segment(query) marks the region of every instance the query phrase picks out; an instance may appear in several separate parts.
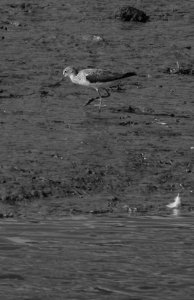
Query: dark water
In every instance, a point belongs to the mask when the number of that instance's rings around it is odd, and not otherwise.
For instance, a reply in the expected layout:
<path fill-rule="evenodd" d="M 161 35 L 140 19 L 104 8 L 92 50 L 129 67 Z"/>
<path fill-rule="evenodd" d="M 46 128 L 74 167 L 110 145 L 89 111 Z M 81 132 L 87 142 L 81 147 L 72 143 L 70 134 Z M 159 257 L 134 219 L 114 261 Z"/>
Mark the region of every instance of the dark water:
<path fill-rule="evenodd" d="M 1 263 L 0 280 L 0 293 L 1 299 L 162 299 L 193 299 L 194 289 L 194 230 L 193 215 L 185 217 L 152 218 L 144 217 L 137 218 L 83 217 L 65 218 L 61 220 L 36 223 L 28 222 L 21 223 L 16 221 L 0 223 L 1 236 L 0 241 L 0 259 Z"/>

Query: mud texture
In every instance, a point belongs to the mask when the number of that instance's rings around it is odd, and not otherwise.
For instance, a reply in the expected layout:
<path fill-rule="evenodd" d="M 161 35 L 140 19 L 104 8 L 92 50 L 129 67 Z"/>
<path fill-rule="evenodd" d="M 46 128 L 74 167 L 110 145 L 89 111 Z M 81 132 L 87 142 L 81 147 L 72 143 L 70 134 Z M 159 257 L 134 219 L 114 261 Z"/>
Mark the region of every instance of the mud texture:
<path fill-rule="evenodd" d="M 145 12 L 150 18 L 148 23 L 122 22 L 112 17 L 119 6 L 126 5 L 128 1 L 91 2 L 86 5 L 85 1 L 44 1 L 8 1 L 2 0 L 0 11 L 0 69 L 0 134 L 1 138 L 0 159 L 0 217 L 27 216 L 38 216 L 43 217 L 83 213 L 100 214 L 104 213 L 117 214 L 127 213 L 138 214 L 169 214 L 166 206 L 179 192 L 182 199 L 182 211 L 193 211 L 194 171 L 194 101 L 193 97 L 194 33 L 194 21 L 192 13 L 193 1 L 157 1 L 131 1 L 130 5 Z M 122 72 L 135 71 L 137 76 L 126 80 L 111 88 L 111 97 L 104 99 L 106 105 L 99 114 L 97 108 L 92 105 L 83 108 L 84 103 L 96 94 L 92 91 L 72 85 L 68 80 L 60 84 L 56 84 L 61 78 L 63 68 L 68 65 L 79 67 L 100 67 Z"/>

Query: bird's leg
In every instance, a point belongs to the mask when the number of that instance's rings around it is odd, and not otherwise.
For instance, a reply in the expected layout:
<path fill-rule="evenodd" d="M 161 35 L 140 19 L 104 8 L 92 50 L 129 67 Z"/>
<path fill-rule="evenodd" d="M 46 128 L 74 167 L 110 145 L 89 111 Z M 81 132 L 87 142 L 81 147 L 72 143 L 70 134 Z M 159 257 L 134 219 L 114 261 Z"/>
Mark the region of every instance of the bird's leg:
<path fill-rule="evenodd" d="M 109 90 L 103 87 L 100 88 L 106 91 L 106 95 L 103 95 L 103 97 L 109 97 L 110 95 L 109 91 L 107 91 Z"/>
<path fill-rule="evenodd" d="M 97 96 L 96 98 L 92 98 L 87 101 L 84 105 L 85 106 L 89 105 L 91 103 L 97 99 L 99 98 Z"/>
<path fill-rule="evenodd" d="M 99 107 L 99 112 L 101 108 L 102 107 L 102 98 L 105 97 L 109 97 L 110 95 L 110 94 L 106 88 L 102 88 L 100 89 L 104 89 L 106 91 L 106 95 L 104 96 L 101 95 L 99 89 L 99 88 L 95 88 L 95 89 L 97 92 L 99 96 L 100 97 L 94 98 L 92 98 L 87 101 L 84 105 L 85 106 L 89 105 L 90 104 L 97 99 L 99 99 L 99 104 L 94 105 Z M 103 105 L 103 106 L 107 106 L 105 105 Z"/>
<path fill-rule="evenodd" d="M 99 104 L 94 105 L 94 106 L 98 106 L 99 107 L 99 111 L 100 113 L 101 107 L 103 107 L 107 106 L 105 105 L 102 106 L 102 97 L 100 93 L 99 88 L 96 88 L 96 90 L 99 96 Z M 108 91 L 107 90 L 107 92 L 108 92 Z"/>
<path fill-rule="evenodd" d="M 101 111 L 102 99 L 100 92 L 98 88 L 96 88 L 96 90 L 99 96 L 99 104 L 95 104 L 94 106 L 98 106 L 99 110 L 99 113 Z"/>

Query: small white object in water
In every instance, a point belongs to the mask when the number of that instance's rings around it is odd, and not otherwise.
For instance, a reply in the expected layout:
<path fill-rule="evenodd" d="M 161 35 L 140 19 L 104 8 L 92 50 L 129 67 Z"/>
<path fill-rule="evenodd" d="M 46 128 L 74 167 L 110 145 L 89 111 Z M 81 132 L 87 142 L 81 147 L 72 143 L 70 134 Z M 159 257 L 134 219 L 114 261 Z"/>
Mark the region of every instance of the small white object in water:
<path fill-rule="evenodd" d="M 180 209 L 175 208 L 173 209 L 172 210 L 172 214 L 174 217 L 178 217 L 180 214 Z"/>
<path fill-rule="evenodd" d="M 167 125 L 167 123 L 163 122 L 156 122 L 157 124 L 162 125 Z"/>
<path fill-rule="evenodd" d="M 95 35 L 93 35 L 87 34 L 83 36 L 82 39 L 86 41 L 96 42 L 100 42 L 104 40 L 103 39 L 101 36 Z"/>
<path fill-rule="evenodd" d="M 174 202 L 171 203 L 165 206 L 169 207 L 167 208 L 175 209 L 179 208 L 181 205 L 181 198 L 178 192 L 178 195 L 174 198 Z"/>

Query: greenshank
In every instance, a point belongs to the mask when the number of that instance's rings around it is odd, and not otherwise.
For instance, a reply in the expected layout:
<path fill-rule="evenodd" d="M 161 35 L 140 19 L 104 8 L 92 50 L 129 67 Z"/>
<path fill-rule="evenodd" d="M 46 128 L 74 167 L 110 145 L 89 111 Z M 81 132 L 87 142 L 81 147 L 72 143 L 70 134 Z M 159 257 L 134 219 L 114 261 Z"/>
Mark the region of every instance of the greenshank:
<path fill-rule="evenodd" d="M 110 94 L 106 88 L 115 82 L 122 79 L 136 75 L 136 73 L 134 72 L 119 73 L 107 71 L 102 69 L 93 68 L 89 68 L 78 71 L 77 69 L 71 66 L 67 66 L 63 71 L 63 76 L 65 77 L 69 77 L 72 82 L 72 83 L 84 86 L 95 89 L 97 91 L 99 98 L 98 97 L 99 101 L 98 107 L 100 112 L 102 105 L 102 97 L 108 97 L 111 95 Z M 96 98 L 92 98 L 85 103 L 85 106 L 88 105 L 95 100 L 96 100 Z M 102 89 L 106 91 L 106 95 L 102 96 L 100 92 Z"/>

